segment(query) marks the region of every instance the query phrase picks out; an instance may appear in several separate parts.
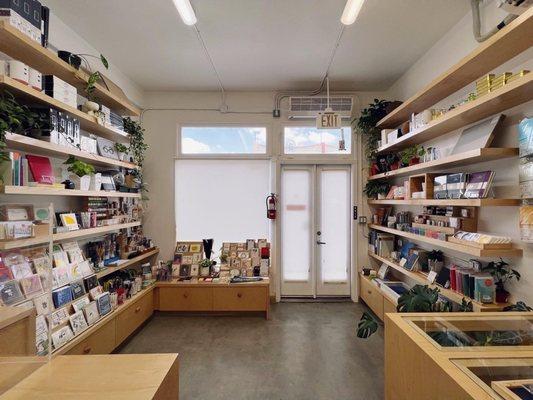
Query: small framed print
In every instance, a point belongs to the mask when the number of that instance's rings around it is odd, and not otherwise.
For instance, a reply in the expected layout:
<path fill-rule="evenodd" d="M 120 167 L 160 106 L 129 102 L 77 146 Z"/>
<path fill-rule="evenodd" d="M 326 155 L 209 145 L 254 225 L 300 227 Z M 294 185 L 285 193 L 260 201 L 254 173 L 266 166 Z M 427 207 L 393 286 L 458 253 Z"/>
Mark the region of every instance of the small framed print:
<path fill-rule="evenodd" d="M 237 253 L 237 257 L 241 259 L 246 259 L 250 258 L 250 253 L 247 251 L 240 251 Z"/>
<path fill-rule="evenodd" d="M 202 251 L 202 245 L 200 244 L 191 244 L 189 250 L 190 252 L 194 253 L 198 253 Z"/>
<path fill-rule="evenodd" d="M 180 254 L 176 253 L 177 254 L 174 254 L 173 264 L 180 265 L 182 264 L 182 256 L 184 255 Z"/>
<path fill-rule="evenodd" d="M 248 268 L 252 267 L 252 260 L 249 258 L 245 259 L 242 259 L 241 262 L 241 266 L 244 268 Z"/>
<path fill-rule="evenodd" d="M 30 221 L 34 220 L 34 210 L 33 205 L 23 205 L 9 204 L 0 206 L 0 221 Z"/>
<path fill-rule="evenodd" d="M 79 227 L 76 216 L 74 213 L 67 213 L 65 214 L 60 214 L 60 218 L 63 226 L 68 228 L 69 231 L 77 230 L 80 228 Z"/>
<path fill-rule="evenodd" d="M 182 263 L 185 264 L 189 265 L 193 264 L 193 256 L 191 255 L 184 255 L 182 258 Z"/>
<path fill-rule="evenodd" d="M 182 264 L 180 267 L 179 272 L 179 276 L 182 277 L 187 277 L 191 276 L 191 266 L 189 265 Z"/>
<path fill-rule="evenodd" d="M 202 254 L 200 253 L 196 253 L 192 255 L 192 264 L 199 264 L 202 259 Z"/>
<path fill-rule="evenodd" d="M 236 258 L 237 256 L 237 251 L 231 251 L 229 254 L 230 257 L 232 258 Z"/>
<path fill-rule="evenodd" d="M 237 258 L 233 258 L 235 259 L 231 259 L 230 265 L 232 269 L 240 269 L 241 267 L 241 260 Z"/>
<path fill-rule="evenodd" d="M 246 246 L 247 250 L 252 250 L 255 246 L 255 240 L 253 239 L 247 239 L 246 242 Z"/>
<path fill-rule="evenodd" d="M 198 277 L 199 273 L 199 266 L 197 265 L 192 265 L 190 271 L 190 276 L 194 277 Z"/>
<path fill-rule="evenodd" d="M 180 269 L 183 264 L 173 264 L 172 267 L 172 277 L 179 277 L 180 275 Z"/>
<path fill-rule="evenodd" d="M 229 242 L 225 242 L 224 244 L 223 242 L 223 246 L 222 248 L 224 252 L 229 252 L 230 250 L 230 244 Z"/>
<path fill-rule="evenodd" d="M 230 243 L 230 252 L 236 252 L 237 250 L 237 243 Z"/>
<path fill-rule="evenodd" d="M 242 251 L 246 250 L 246 244 L 244 243 L 237 243 L 237 251 Z"/>
<path fill-rule="evenodd" d="M 185 243 L 178 243 L 176 247 L 176 253 L 185 253 L 189 251 L 189 245 Z"/>
<path fill-rule="evenodd" d="M 97 145 L 98 151 L 101 156 L 110 158 L 118 160 L 119 158 L 118 154 L 116 151 L 115 147 L 115 143 L 108 139 L 100 137 L 97 137 Z"/>

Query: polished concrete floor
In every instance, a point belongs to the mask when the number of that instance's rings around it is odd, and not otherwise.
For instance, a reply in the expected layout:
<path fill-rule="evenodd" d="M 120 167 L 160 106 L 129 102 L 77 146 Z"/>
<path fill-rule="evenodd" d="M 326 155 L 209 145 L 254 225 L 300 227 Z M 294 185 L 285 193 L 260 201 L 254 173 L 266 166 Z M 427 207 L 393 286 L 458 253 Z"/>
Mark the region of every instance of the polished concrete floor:
<path fill-rule="evenodd" d="M 154 353 L 175 352 L 180 354 L 180 400 L 246 399 L 329 400 L 353 399 L 375 400 L 383 398 L 383 328 L 366 341 L 355 336 L 356 323 L 364 310 L 364 305 L 349 303 L 283 303 L 272 306 L 271 320 L 267 321 L 260 317 L 203 316 L 180 316 L 172 314 L 157 314 L 121 349 L 120 353 Z"/>

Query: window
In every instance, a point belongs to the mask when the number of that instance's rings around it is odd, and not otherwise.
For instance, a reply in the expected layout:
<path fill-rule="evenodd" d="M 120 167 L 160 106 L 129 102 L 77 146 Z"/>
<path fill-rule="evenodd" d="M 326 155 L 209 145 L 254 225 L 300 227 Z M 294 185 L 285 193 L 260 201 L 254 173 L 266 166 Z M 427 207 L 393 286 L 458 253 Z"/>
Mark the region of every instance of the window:
<path fill-rule="evenodd" d="M 338 129 L 319 130 L 314 127 L 299 127 L 289 126 L 284 128 L 284 154 L 347 154 L 351 154 L 351 127 L 345 127 Z M 344 138 L 346 150 L 339 150 L 339 141 Z"/>
<path fill-rule="evenodd" d="M 266 217 L 265 198 L 270 192 L 270 160 L 232 160 L 228 159 L 206 160 L 187 159 L 176 161 L 175 210 L 177 230 L 176 234 L 177 240 L 195 240 L 207 238 L 213 238 L 215 242 L 215 249 L 219 249 L 223 241 L 241 242 L 247 239 L 269 238 L 269 221 Z"/>
<path fill-rule="evenodd" d="M 181 128 L 180 142 L 181 154 L 197 155 L 222 154 L 234 155 L 243 154 L 267 154 L 266 137 L 266 127 L 258 127 L 228 126 L 197 127 L 189 126 Z"/>

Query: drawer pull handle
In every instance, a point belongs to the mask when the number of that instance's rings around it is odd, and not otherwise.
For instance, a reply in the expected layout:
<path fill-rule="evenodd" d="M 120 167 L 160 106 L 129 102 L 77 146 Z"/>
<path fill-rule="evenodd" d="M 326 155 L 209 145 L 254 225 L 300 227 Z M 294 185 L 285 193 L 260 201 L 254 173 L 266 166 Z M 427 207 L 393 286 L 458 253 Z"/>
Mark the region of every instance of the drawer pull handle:
<path fill-rule="evenodd" d="M 242 298 L 242 293 L 237 293 L 237 297 L 240 298 Z"/>
<path fill-rule="evenodd" d="M 142 307 L 137 307 L 135 310 L 136 313 L 140 312 L 141 308 Z"/>
<path fill-rule="evenodd" d="M 370 290 L 368 290 L 368 294 L 372 294 L 372 291 Z"/>
<path fill-rule="evenodd" d="M 85 354 L 89 354 L 91 351 L 92 350 L 91 347 L 86 347 L 83 349 L 83 353 Z"/>
<path fill-rule="evenodd" d="M 188 294 L 186 292 L 183 296 L 184 298 L 188 298 Z"/>

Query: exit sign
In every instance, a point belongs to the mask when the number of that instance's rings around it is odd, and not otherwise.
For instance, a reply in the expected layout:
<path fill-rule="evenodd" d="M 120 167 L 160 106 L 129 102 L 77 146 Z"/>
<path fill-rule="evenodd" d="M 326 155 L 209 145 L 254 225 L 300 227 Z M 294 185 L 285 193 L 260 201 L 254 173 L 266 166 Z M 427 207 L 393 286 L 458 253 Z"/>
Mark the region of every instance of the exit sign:
<path fill-rule="evenodd" d="M 333 129 L 342 127 L 342 123 L 340 114 L 334 112 L 330 112 L 326 111 L 318 114 L 316 121 L 316 125 L 317 129 Z"/>

